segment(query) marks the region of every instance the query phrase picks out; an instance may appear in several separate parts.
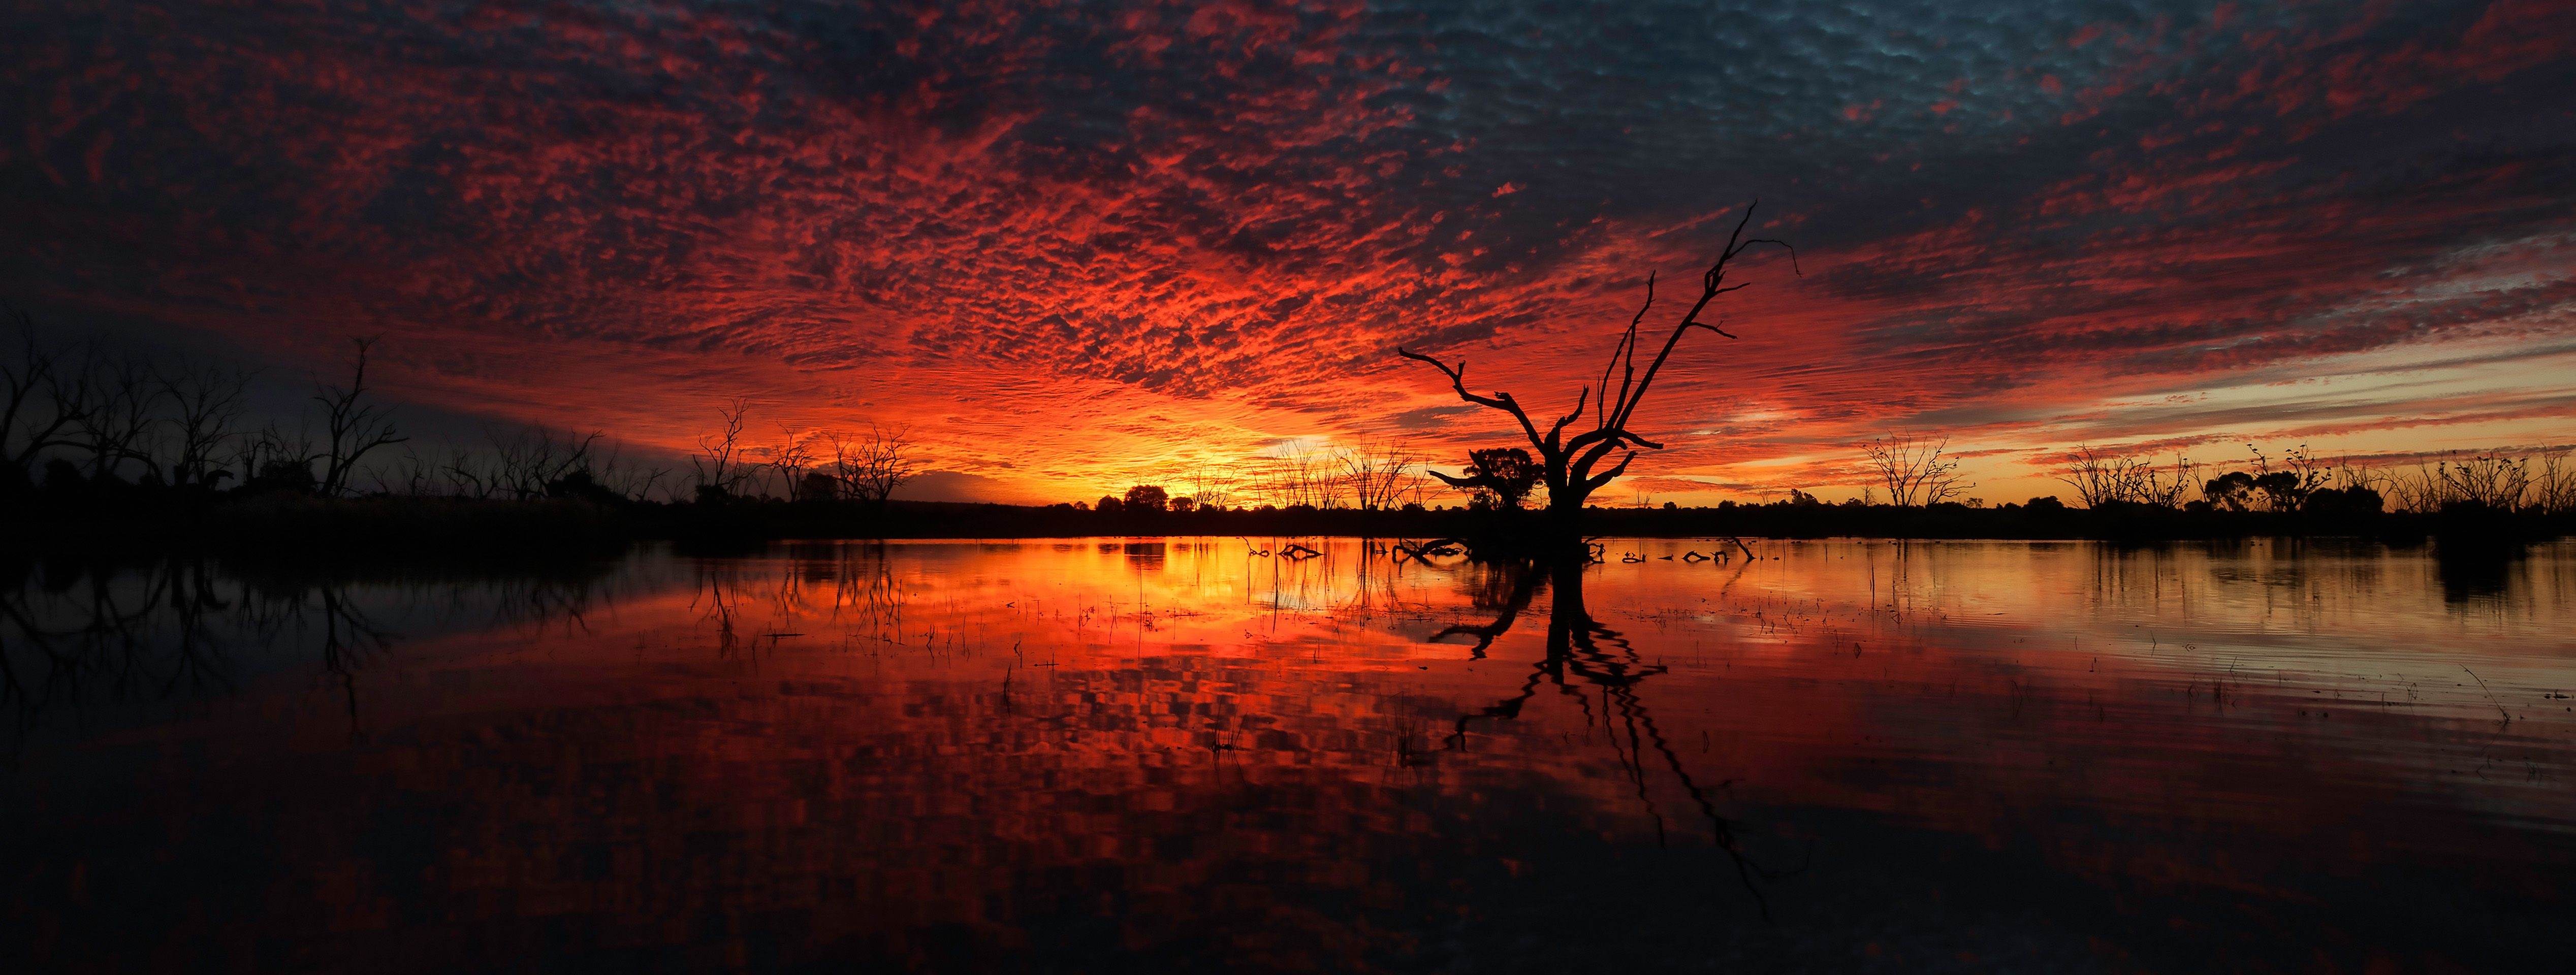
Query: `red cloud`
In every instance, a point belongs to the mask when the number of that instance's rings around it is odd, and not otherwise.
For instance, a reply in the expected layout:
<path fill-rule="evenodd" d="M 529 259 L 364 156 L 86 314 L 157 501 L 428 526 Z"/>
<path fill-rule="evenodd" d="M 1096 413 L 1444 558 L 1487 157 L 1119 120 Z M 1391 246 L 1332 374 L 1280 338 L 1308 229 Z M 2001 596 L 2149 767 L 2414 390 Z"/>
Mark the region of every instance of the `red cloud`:
<path fill-rule="evenodd" d="M 54 188 L 16 201 L 44 298 L 220 332 L 293 361 L 345 334 L 381 334 L 406 394 L 506 419 L 608 426 L 637 442 L 680 449 L 718 401 L 749 393 L 767 419 L 813 426 L 897 417 L 931 430 L 942 463 L 1042 490 L 1247 453 L 1281 436 L 1374 436 L 1398 415 L 1448 404 L 1440 384 L 1392 363 L 1399 342 L 1471 359 L 1473 381 L 1568 404 L 1652 270 L 1694 272 L 1725 225 L 1705 206 L 1646 212 L 1547 198 L 1582 179 L 1538 179 L 1421 114 L 1455 92 L 1413 51 L 1369 33 L 1361 6 L 1142 5 L 1114 22 L 1064 26 L 1013 3 L 901 11 L 838 33 L 780 14 L 643 8 L 447 14 L 429 5 L 211 15 L 183 6 L 91 10 L 155 29 L 88 44 L 56 31 L 4 76 L 45 106 L 1 160 Z M 1803 229 L 1821 189 L 1790 179 L 1806 277 L 1770 260 L 1723 307 L 1741 342 L 1692 337 L 1640 425 L 1675 445 L 1654 469 L 1692 474 L 1760 458 L 1822 478 L 1852 441 L 1894 426 L 1939 422 L 2006 444 L 2109 401 L 2339 354 L 2565 327 L 2567 241 L 2532 229 L 2563 197 L 2563 164 L 2508 155 L 2460 162 L 2403 185 L 2365 185 L 2313 157 L 2338 123 L 2409 111 L 2565 58 L 2564 5 L 2503 1 L 2453 34 L 2373 48 L 2358 25 L 2256 38 L 2209 65 L 2185 55 L 2238 29 L 2215 22 L 2159 48 L 2156 32 L 2085 28 L 2065 46 L 2125 59 L 2077 86 L 2069 118 L 2145 117 L 2072 166 L 2023 183 L 1932 188 L 1980 201 L 1957 211 L 1844 215 L 1840 233 Z M 1443 454 L 1507 435 L 1480 415 L 1421 414 Z M 1822 103 L 1813 118 L 1879 119 L 1883 98 Z M 1965 87 L 1928 108 L 1955 122 Z M 2465 245 L 2505 248 L 2464 262 Z"/>

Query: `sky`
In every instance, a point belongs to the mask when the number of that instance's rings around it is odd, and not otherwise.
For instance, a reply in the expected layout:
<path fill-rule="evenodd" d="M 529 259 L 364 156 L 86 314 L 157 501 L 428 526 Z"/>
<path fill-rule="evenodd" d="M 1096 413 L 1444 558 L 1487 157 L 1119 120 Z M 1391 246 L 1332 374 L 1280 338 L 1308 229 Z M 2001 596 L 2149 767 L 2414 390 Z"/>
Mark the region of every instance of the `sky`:
<path fill-rule="evenodd" d="M 281 391 L 345 369 L 351 338 L 376 337 L 376 380 L 423 442 L 505 423 L 603 431 L 641 456 L 679 457 L 733 400 L 748 399 L 753 433 L 908 424 L 930 468 L 917 497 L 1066 501 L 1299 448 L 1400 442 L 1441 460 L 1517 439 L 1506 416 L 1460 403 L 1433 369 L 1395 357 L 1399 345 L 1466 362 L 1472 388 L 1509 390 L 1540 412 L 1568 408 L 1659 274 L 1658 333 L 1753 201 L 1755 229 L 1798 248 L 1748 253 L 1716 306 L 1735 338 L 1689 335 L 1632 426 L 1662 443 L 1604 495 L 1683 503 L 1862 489 L 1861 441 L 1891 434 L 1948 437 L 1986 500 L 2072 493 L 2050 478 L 2076 443 L 2237 464 L 2255 447 L 2365 456 L 2544 447 L 2576 441 L 2576 5 L 2546 0 L 2452 3 L 1305 3 L 281 2 L 11 0 L 0 49 L 0 293 L 57 333 L 98 336 L 170 357 L 242 361 Z"/>

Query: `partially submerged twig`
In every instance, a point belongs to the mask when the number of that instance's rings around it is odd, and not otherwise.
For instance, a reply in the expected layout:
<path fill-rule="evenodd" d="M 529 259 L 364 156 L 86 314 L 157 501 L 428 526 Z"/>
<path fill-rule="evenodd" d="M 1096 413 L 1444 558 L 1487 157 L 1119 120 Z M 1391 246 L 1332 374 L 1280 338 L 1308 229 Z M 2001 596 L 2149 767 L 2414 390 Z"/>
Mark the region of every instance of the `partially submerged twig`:
<path fill-rule="evenodd" d="M 2487 687 L 2481 678 L 2465 665 L 2461 665 L 2464 672 L 2468 673 L 2480 685 L 2482 692 L 2486 693 L 2492 705 L 2496 707 L 2505 722 L 2511 722 L 2514 718 L 2501 704 Z"/>

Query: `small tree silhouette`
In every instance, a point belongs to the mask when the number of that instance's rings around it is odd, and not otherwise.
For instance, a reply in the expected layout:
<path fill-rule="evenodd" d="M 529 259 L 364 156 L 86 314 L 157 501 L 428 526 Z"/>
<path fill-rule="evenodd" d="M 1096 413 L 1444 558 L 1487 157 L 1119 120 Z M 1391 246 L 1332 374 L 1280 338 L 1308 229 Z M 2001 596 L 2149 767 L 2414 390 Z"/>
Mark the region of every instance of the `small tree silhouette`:
<path fill-rule="evenodd" d="M 1736 336 L 1697 318 L 1717 296 L 1747 287 L 1750 283 L 1724 284 L 1729 263 L 1755 244 L 1773 244 L 1789 250 L 1795 273 L 1795 250 L 1782 240 L 1742 237 L 1759 202 L 1748 206 L 1718 258 L 1703 275 L 1703 294 L 1673 328 L 1662 348 L 1641 373 L 1636 364 L 1642 321 L 1654 303 L 1654 276 L 1649 274 L 1646 300 L 1615 345 L 1595 386 L 1582 391 L 1572 411 L 1557 419 L 1544 435 L 1519 402 L 1507 391 L 1484 397 L 1469 392 L 1463 382 L 1464 360 L 1454 367 L 1430 356 L 1399 348 L 1401 357 L 1431 364 L 1449 378 L 1460 400 L 1511 414 L 1543 463 L 1543 478 L 1550 491 L 1548 511 L 1559 529 L 1569 531 L 1589 495 L 1624 474 L 1639 448 L 1661 450 L 1663 445 L 1638 435 L 1629 428 L 1636 411 L 1683 334 L 1697 327 L 1731 339 Z M 1566 438 L 1565 429 L 1585 416 L 1587 406 L 1592 410 L 1593 428 Z M 1622 454 L 1612 468 L 1595 474 L 1596 466 L 1614 452 Z"/>
<path fill-rule="evenodd" d="M 919 476 L 921 464 L 913 452 L 913 440 L 910 427 L 901 425 L 887 427 L 871 422 L 865 436 L 847 437 L 837 433 L 828 435 L 834 449 L 834 473 L 851 497 L 878 508 L 885 507 L 894 491 Z"/>
<path fill-rule="evenodd" d="M 2184 495 L 2197 483 L 2193 475 L 2198 466 L 2178 454 L 2170 471 L 2160 471 L 2151 460 L 2120 454 L 2108 449 L 2078 444 L 2068 456 L 2069 466 L 2058 479 L 2073 488 L 2088 508 L 2103 508 L 2123 505 L 2174 508 L 2182 507 Z"/>
<path fill-rule="evenodd" d="M 1342 448 L 1333 452 L 1332 457 L 1340 466 L 1342 476 L 1357 507 L 1364 510 L 1395 508 L 1414 480 L 1411 473 L 1423 459 L 1403 444 L 1391 443 Z"/>
<path fill-rule="evenodd" d="M 1123 498 L 1123 509 L 1130 512 L 1160 512 L 1166 510 L 1169 503 L 1169 494 L 1163 487 L 1154 485 L 1135 485 L 1126 491 Z"/>
<path fill-rule="evenodd" d="M 145 481 L 162 481 L 160 467 L 148 448 L 152 433 L 159 424 L 159 406 L 164 392 L 146 360 L 93 348 L 86 364 L 92 396 L 75 423 L 79 448 L 90 453 L 90 480 L 102 485 L 122 479 L 120 472 L 129 460 L 141 464 Z M 363 347 L 360 366 L 363 374 Z"/>
<path fill-rule="evenodd" d="M 818 486 L 807 476 L 814 472 L 816 457 L 811 440 L 820 435 L 809 433 L 789 424 L 779 424 L 781 438 L 778 444 L 762 451 L 783 482 L 789 501 L 832 500 L 838 492 L 837 482 L 827 475 Z M 822 490 L 819 495 L 809 494 L 810 489 L 819 486 Z"/>
<path fill-rule="evenodd" d="M 1891 503 L 1899 507 L 1930 506 L 1955 498 L 1975 484 L 1964 482 L 1959 472 L 1960 462 L 1947 454 L 1948 438 L 1933 439 L 1892 433 L 1880 439 L 1863 443 L 1863 448 L 1890 497 Z"/>
<path fill-rule="evenodd" d="M 325 407 L 325 471 L 319 488 L 325 496 L 336 496 L 344 492 L 360 460 L 374 449 L 408 441 L 409 437 L 398 435 L 383 405 L 365 402 L 367 361 L 373 339 L 358 339 L 352 378 L 347 386 L 320 387 L 312 398 Z"/>
<path fill-rule="evenodd" d="M 1471 492 L 1471 507 L 1491 507 L 1499 510 L 1518 511 L 1546 470 L 1525 450 L 1518 448 L 1487 448 L 1471 451 L 1462 476 L 1454 477 L 1436 472 L 1431 474 L 1454 488 Z"/>
<path fill-rule="evenodd" d="M 247 373 L 218 367 L 187 368 L 160 377 L 165 399 L 174 406 L 170 419 L 176 451 L 170 470 L 170 482 L 175 486 L 210 490 L 231 473 L 220 469 L 216 455 L 221 447 L 240 433 L 236 428 L 243 410 L 241 401 L 250 380 Z"/>
<path fill-rule="evenodd" d="M 51 448 L 76 446 L 78 442 L 69 436 L 90 407 L 90 383 L 85 371 L 69 367 L 64 353 L 39 341 L 32 317 L 22 309 L 10 308 L 14 334 L 0 358 L 0 463 L 9 487 L 31 487 L 36 461 Z"/>
<path fill-rule="evenodd" d="M 741 454 L 740 442 L 749 406 L 748 399 L 737 399 L 719 410 L 723 425 L 720 430 L 701 434 L 698 440 L 699 451 L 691 459 L 696 479 L 695 496 L 698 501 L 709 503 L 721 502 L 733 496 L 747 476 Z"/>
<path fill-rule="evenodd" d="M 796 499 L 808 502 L 828 502 L 836 499 L 840 492 L 841 482 L 831 474 L 818 470 L 805 472 L 796 492 Z"/>

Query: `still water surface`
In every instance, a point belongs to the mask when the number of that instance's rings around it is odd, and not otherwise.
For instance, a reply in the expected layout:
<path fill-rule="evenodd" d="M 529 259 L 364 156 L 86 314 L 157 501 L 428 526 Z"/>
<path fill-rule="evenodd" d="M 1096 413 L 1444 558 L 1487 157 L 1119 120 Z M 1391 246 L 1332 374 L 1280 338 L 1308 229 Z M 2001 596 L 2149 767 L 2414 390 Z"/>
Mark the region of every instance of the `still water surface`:
<path fill-rule="evenodd" d="M 50 567 L 9 591 L 0 629 L 9 735 L 0 757 L 0 937 L 30 970 L 1426 970 L 2565 970 L 2576 925 L 2576 544 L 2468 566 L 2380 546 L 2277 543 L 2132 549 L 2087 544 L 1774 542 L 1717 562 L 1712 541 L 1616 541 L 1580 575 L 1401 560 L 1358 540 L 1309 541 L 1321 556 L 1283 559 L 1279 539 L 1097 539 L 1073 541 L 785 545 L 753 558 L 693 558 L 655 550 L 594 571 L 533 578 L 276 580 L 183 563 L 105 573 Z"/>

